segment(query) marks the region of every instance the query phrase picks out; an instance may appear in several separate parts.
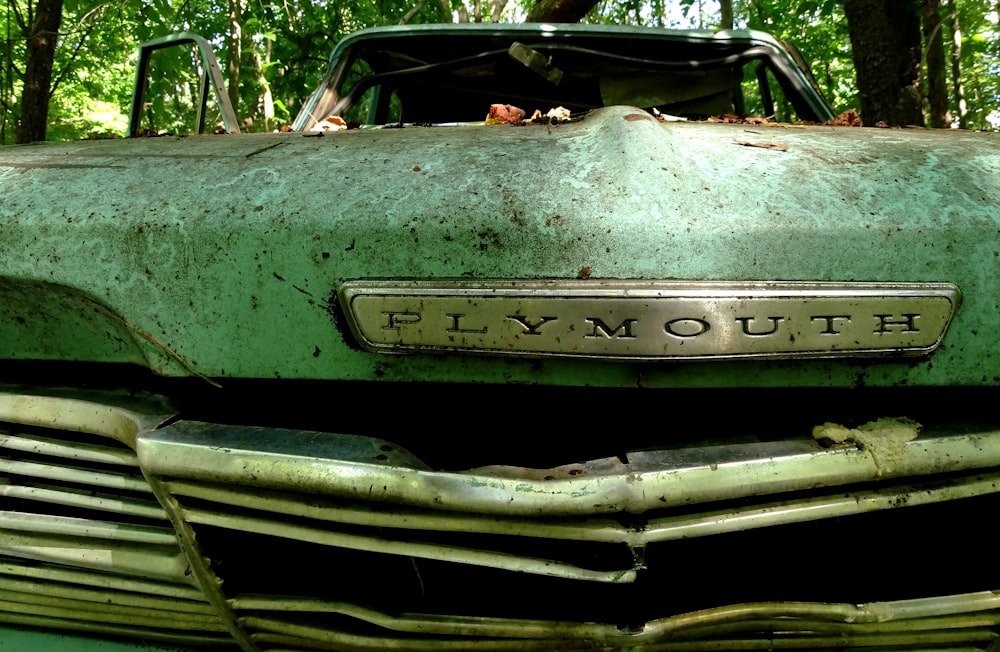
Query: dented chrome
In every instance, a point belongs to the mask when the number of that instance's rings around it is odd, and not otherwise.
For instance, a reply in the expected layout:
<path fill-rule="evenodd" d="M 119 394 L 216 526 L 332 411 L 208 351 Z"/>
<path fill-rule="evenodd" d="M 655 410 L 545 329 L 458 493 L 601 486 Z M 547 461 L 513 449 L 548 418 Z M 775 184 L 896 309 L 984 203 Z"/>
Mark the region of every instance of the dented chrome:
<path fill-rule="evenodd" d="M 755 646 L 763 632 L 780 637 L 784 648 L 811 649 L 845 636 L 854 644 L 910 646 L 945 641 L 969 643 L 995 640 L 1000 600 L 994 591 L 855 605 L 815 602 L 742 603 L 644 620 L 625 628 L 613 622 L 473 616 L 433 612 L 393 614 L 347 602 L 292 595 L 253 594 L 254 577 L 238 578 L 252 592 L 226 593 L 226 559 L 208 559 L 197 535 L 204 527 L 411 560 L 418 578 L 417 564 L 445 563 L 594 584 L 632 583 L 647 569 L 647 545 L 1000 493 L 1000 430 L 983 427 L 921 429 L 909 419 L 887 419 L 853 430 L 826 423 L 814 433 L 779 441 L 630 452 L 622 458 L 597 459 L 545 470 L 496 465 L 460 471 L 438 471 L 393 442 L 373 437 L 173 420 L 90 401 L 0 394 L 7 430 L 0 434 L 0 498 L 15 498 L 38 508 L 33 512 L 0 511 L 0 622 L 60 628 L 192 645 L 213 645 L 234 639 L 243 650 L 317 646 L 426 649 L 577 649 L 599 644 L 616 649 L 708 638 L 737 650 Z M 616 566 L 593 568 L 538 541 L 582 542 L 627 551 Z M 869 439 L 886 428 L 903 429 L 902 436 L 884 444 Z M 163 509 L 146 498 L 113 499 L 106 491 L 153 494 Z M 89 520 L 63 514 L 77 507 L 107 515 Z M 20 432 L 17 424 L 56 423 L 59 429 Z M 832 445 L 822 437 L 837 428 L 853 437 Z M 438 534 L 462 535 L 463 545 L 434 541 Z M 76 431 L 106 438 L 108 446 L 77 438 Z M 66 480 L 94 487 L 94 495 L 64 485 Z M 115 441 L 135 442 L 136 454 Z M 56 419 L 40 418 L 41 405 Z M 143 475 L 125 476 L 138 465 Z M 131 477 L 126 483 L 104 477 Z"/>

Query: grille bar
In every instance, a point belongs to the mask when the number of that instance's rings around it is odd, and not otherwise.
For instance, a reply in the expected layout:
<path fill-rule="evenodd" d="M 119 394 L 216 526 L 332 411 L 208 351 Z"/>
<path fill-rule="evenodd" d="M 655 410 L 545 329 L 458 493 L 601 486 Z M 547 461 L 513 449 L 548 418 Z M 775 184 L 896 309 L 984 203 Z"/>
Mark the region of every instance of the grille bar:
<path fill-rule="evenodd" d="M 181 422 L 139 437 L 137 450 L 142 467 L 159 476 L 217 482 L 446 511 L 511 516 L 583 516 L 618 512 L 639 513 L 668 507 L 792 491 L 1000 466 L 1000 431 L 987 430 L 970 434 L 928 436 L 901 444 L 890 465 L 878 460 L 870 451 L 853 446 L 826 448 L 806 440 L 700 449 L 697 459 L 668 450 L 629 454 L 628 464 L 616 459 L 604 459 L 553 469 L 540 470 L 509 467 L 486 467 L 462 473 L 429 471 L 417 468 L 362 461 L 346 449 L 344 458 L 331 457 L 343 435 L 324 445 L 324 456 L 301 454 L 303 432 L 278 430 L 233 434 L 233 428 Z M 312 432 L 312 440 L 322 443 L 334 436 Z"/>
<path fill-rule="evenodd" d="M 65 459 L 104 464 L 111 464 L 138 468 L 138 461 L 134 452 L 127 449 L 74 442 L 70 444 L 63 440 L 27 434 L 0 434 L 0 449 L 43 455 Z"/>
<path fill-rule="evenodd" d="M 63 482 L 143 493 L 149 493 L 148 483 L 140 476 L 76 468 L 59 465 L 13 460 L 0 458 L 0 473 L 40 478 L 47 480 Z"/>
<path fill-rule="evenodd" d="M 42 595 L 57 598 L 85 601 L 96 604 L 118 605 L 130 607 L 138 607 L 149 610 L 154 609 L 169 612 L 208 615 L 213 615 L 212 609 L 204 602 L 187 599 L 179 599 L 166 596 L 146 595 L 124 591 L 113 591 L 99 590 L 55 582 L 0 576 L 0 590 L 39 596 Z"/>
<path fill-rule="evenodd" d="M 94 572 L 83 569 L 75 569 L 43 564 L 26 563 L 15 560 L 3 560 L 0 564 L 0 574 L 43 581 L 94 588 L 104 595 L 120 593 L 146 594 L 195 602 L 205 602 L 204 597 L 201 592 L 187 584 L 170 583 L 128 576 Z"/>
<path fill-rule="evenodd" d="M 216 503 L 241 509 L 318 521 L 384 529 L 471 533 L 624 544 L 636 547 L 652 543 L 865 513 L 878 510 L 921 505 L 1000 493 L 1000 473 L 952 477 L 947 484 L 932 481 L 867 490 L 852 490 L 831 495 L 750 504 L 738 509 L 705 511 L 692 515 L 638 519 L 633 527 L 614 520 L 594 518 L 540 519 L 485 517 L 473 514 L 438 512 L 318 498 L 301 494 L 270 492 L 251 492 L 247 490 L 180 480 L 170 480 L 166 484 L 174 495 Z"/>
<path fill-rule="evenodd" d="M 150 608 L 98 603 L 82 600 L 14 591 L 5 591 L 0 602 L 0 609 L 52 617 L 58 617 L 72 614 L 73 619 L 141 626 L 150 628 L 192 630 L 207 632 L 220 632 L 225 631 L 215 616 L 173 611 L 160 608 Z"/>
<path fill-rule="evenodd" d="M 996 591 L 915 600 L 860 605 L 805 603 L 740 604 L 662 619 L 631 631 L 609 624 L 503 619 L 411 614 L 393 616 L 349 604 L 318 601 L 242 596 L 230 601 L 235 609 L 250 613 L 239 620 L 243 626 L 256 631 L 254 641 L 310 643 L 333 648 L 344 646 L 360 649 L 402 647 L 409 649 L 432 649 L 436 646 L 457 647 L 464 642 L 472 649 L 541 649 L 545 644 L 554 649 L 594 646 L 633 647 L 674 650 L 813 649 L 838 646 L 829 643 L 837 638 L 854 641 L 853 645 L 900 646 L 923 644 L 966 644 L 1000 639 L 994 628 L 1000 623 L 1000 595 Z M 337 629 L 303 621 L 302 614 L 343 615 L 386 630 L 384 635 L 362 635 L 344 628 Z M 299 614 L 296 619 L 283 614 Z"/>
<path fill-rule="evenodd" d="M 0 609 L 0 622 L 16 625 L 67 630 L 84 633 L 132 638 L 169 644 L 197 646 L 232 647 L 232 639 L 228 636 L 204 634 L 193 632 L 174 631 L 80 620 L 57 616 L 45 616 L 34 614 L 7 612 Z"/>
<path fill-rule="evenodd" d="M 555 577 L 613 583 L 627 583 L 636 580 L 636 567 L 608 571 L 589 570 L 550 559 L 539 559 L 505 553 L 389 539 L 385 537 L 354 535 L 316 527 L 245 516 L 238 516 L 198 509 L 184 509 L 184 517 L 188 522 L 293 539 L 337 547 L 360 549 L 378 553 L 454 562 Z"/>
<path fill-rule="evenodd" d="M 75 508 L 107 512 L 144 519 L 166 521 L 166 514 L 157 502 L 138 500 L 109 495 L 102 495 L 80 490 L 73 491 L 66 488 L 57 489 L 35 486 L 5 485 L 0 479 L 0 497 L 14 498 L 24 500 L 35 501 Z"/>
<path fill-rule="evenodd" d="M 71 537 L 87 538 L 168 547 L 176 545 L 174 531 L 166 528 L 124 524 L 42 514 L 26 514 L 15 512 L 0 511 L 0 529 Z"/>

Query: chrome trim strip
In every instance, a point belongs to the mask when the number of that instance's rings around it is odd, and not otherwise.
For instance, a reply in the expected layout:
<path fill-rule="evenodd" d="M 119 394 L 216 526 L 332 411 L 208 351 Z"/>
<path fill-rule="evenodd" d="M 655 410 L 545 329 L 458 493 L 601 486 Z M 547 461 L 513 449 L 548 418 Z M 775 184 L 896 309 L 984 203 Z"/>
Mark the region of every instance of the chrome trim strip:
<path fill-rule="evenodd" d="M 939 345 L 961 299 L 959 288 L 949 283 L 722 282 L 622 280 L 356 280 L 343 283 L 337 293 L 353 335 L 364 348 L 381 353 L 445 352 L 519 356 L 561 356 L 628 360 L 677 360 L 749 358 L 907 357 L 927 355 Z"/>
<path fill-rule="evenodd" d="M 0 554 L 20 558 L 137 577 L 193 585 L 189 575 L 187 562 L 174 541 L 172 546 L 137 544 L 132 542 L 83 538 L 69 538 L 65 536 L 33 533 L 25 534 L 0 528 Z"/>
<path fill-rule="evenodd" d="M 183 518 L 191 523 L 288 538 L 336 547 L 360 550 L 377 553 L 451 562 L 561 578 L 610 583 L 629 583 L 635 581 L 637 569 L 633 567 L 606 571 L 590 570 L 555 560 L 536 558 L 495 551 L 390 539 L 384 536 L 368 536 L 344 533 L 329 529 L 267 519 L 216 513 L 201 509 L 183 509 Z"/>
<path fill-rule="evenodd" d="M 841 648 L 851 639 L 854 645 L 917 645 L 921 643 L 997 640 L 998 635 L 989 629 L 999 623 L 1000 593 L 993 591 L 858 605 L 838 603 L 782 602 L 734 604 L 652 620 L 632 629 L 623 629 L 613 624 L 413 614 L 394 616 L 346 603 L 248 596 L 232 599 L 233 609 L 260 612 L 240 618 L 240 624 L 259 631 L 252 638 L 262 642 L 316 641 L 357 649 L 395 648 L 400 640 L 407 641 L 406 649 L 460 649 L 463 642 L 471 649 L 568 649 L 597 645 L 620 647 L 663 644 L 672 641 L 688 641 L 667 649 L 707 649 L 696 642 L 710 635 L 709 649 L 730 650 L 761 649 L 796 649 Z M 404 639 L 386 635 L 361 636 L 327 627 L 315 626 L 284 614 L 338 614 L 410 636 Z M 720 639 L 719 634 L 758 635 L 744 640 Z M 431 636 L 478 637 L 464 641 Z"/>
<path fill-rule="evenodd" d="M 221 504 L 220 511 L 227 505 L 262 512 L 258 518 L 265 519 L 271 514 L 307 519 L 317 525 L 329 522 L 392 530 L 419 530 L 439 532 L 458 532 L 625 544 L 635 549 L 652 543 L 859 514 L 882 510 L 930 504 L 1000 492 L 1000 472 L 952 479 L 946 486 L 937 481 L 877 488 L 873 490 L 840 492 L 825 496 L 752 504 L 733 510 L 718 510 L 687 515 L 651 518 L 634 527 L 628 527 L 615 520 L 599 518 L 547 519 L 510 518 L 462 513 L 396 508 L 368 503 L 345 505 L 344 501 L 326 500 L 312 496 L 305 500 L 302 494 L 288 494 L 202 485 L 187 481 L 171 481 L 166 483 L 173 494 Z"/>
<path fill-rule="evenodd" d="M 206 602 L 205 597 L 186 582 L 182 584 L 162 582 L 124 575 L 115 575 L 65 567 L 18 563 L 13 560 L 5 560 L 0 565 L 0 575 L 28 578 L 42 583 L 57 582 L 66 585 L 76 585 L 94 588 L 103 593 L 109 591 L 115 593 L 122 592 L 146 594 L 195 602 Z"/>
<path fill-rule="evenodd" d="M 122 591 L 89 588 L 42 580 L 28 579 L 0 575 L 0 595 L 8 591 L 76 600 L 103 605 L 116 605 L 160 610 L 172 613 L 188 613 L 214 617 L 214 613 L 207 603 L 173 598 L 157 594 L 145 595 Z"/>
<path fill-rule="evenodd" d="M 97 539 L 146 545 L 172 547 L 176 547 L 176 536 L 172 528 L 130 524 L 125 524 L 44 514 L 36 514 L 4 511 L 0 511 L 0 531 L 14 531 L 83 539 Z"/>
<path fill-rule="evenodd" d="M 302 432 L 258 429 L 256 436 L 268 439 L 265 451 L 244 432 L 231 435 L 226 427 L 180 422 L 140 436 L 136 445 L 140 463 L 147 471 L 163 477 L 223 483 L 438 510 L 546 518 L 593 515 L 620 512 L 639 513 L 672 506 L 910 476 L 918 476 L 1000 466 L 1000 430 L 949 436 L 926 436 L 902 444 L 891 467 L 879 466 L 871 450 L 861 450 L 855 446 L 824 448 L 814 441 L 794 441 L 699 449 L 697 460 L 670 450 L 630 453 L 627 465 L 614 458 L 550 469 L 491 467 L 456 473 L 366 462 L 353 448 L 344 450 L 344 458 L 335 457 L 336 441 L 346 436 L 313 433 L 308 440 L 324 453 L 323 457 L 302 450 Z"/>
<path fill-rule="evenodd" d="M 136 517 L 167 521 L 166 515 L 158 503 L 98 494 L 91 492 L 79 492 L 48 489 L 31 486 L 7 485 L 0 478 L 0 496 L 80 508 L 108 512 Z"/>

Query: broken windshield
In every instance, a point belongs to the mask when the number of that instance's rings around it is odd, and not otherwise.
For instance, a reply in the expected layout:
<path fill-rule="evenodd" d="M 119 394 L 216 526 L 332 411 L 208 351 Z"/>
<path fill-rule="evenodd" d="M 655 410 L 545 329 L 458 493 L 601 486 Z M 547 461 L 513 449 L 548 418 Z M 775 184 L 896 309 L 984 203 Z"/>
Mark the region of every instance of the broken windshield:
<path fill-rule="evenodd" d="M 542 26 L 494 26 L 478 25 L 443 29 L 389 28 L 369 30 L 336 50 L 328 74 L 295 125 L 303 130 L 332 114 L 364 124 L 482 122 L 492 103 L 514 103 L 529 112 L 563 106 L 574 114 L 619 103 L 695 119 L 731 113 L 817 121 L 830 119 L 829 110 L 782 47 L 766 36 L 743 32 L 722 35 L 704 32 L 559 26 L 557 32 L 545 32 Z"/>

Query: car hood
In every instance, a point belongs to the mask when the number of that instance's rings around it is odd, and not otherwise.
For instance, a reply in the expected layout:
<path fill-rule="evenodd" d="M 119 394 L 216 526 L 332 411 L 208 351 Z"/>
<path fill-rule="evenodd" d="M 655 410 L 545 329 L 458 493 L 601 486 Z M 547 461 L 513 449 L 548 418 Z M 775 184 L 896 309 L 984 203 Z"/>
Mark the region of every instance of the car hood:
<path fill-rule="evenodd" d="M 1000 348 L 992 334 L 1000 295 L 1000 151 L 992 135 L 937 131 L 661 122 L 636 108 L 610 107 L 560 125 L 423 127 L 350 131 L 322 136 L 302 133 L 143 139 L 0 148 L 0 340 L 9 359 L 136 363 L 163 375 L 202 375 L 207 377 L 461 381 L 650 386 L 812 386 L 997 384 Z M 641 362 L 485 357 L 462 353 L 389 355 L 363 350 L 345 324 L 336 295 L 344 282 L 362 279 L 571 280 L 598 285 L 611 279 L 708 281 L 907 282 L 955 284 L 963 300 L 936 352 L 918 359 Z"/>

